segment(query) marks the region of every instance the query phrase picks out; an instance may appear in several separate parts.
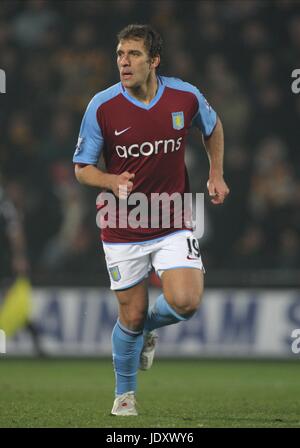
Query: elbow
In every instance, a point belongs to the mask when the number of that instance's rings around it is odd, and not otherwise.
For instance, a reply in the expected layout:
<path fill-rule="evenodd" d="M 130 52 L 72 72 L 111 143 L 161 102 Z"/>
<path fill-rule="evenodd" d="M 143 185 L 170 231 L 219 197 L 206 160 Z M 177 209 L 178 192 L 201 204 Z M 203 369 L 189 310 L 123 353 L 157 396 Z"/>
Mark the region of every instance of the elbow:
<path fill-rule="evenodd" d="M 74 168 L 75 174 L 75 176 L 77 180 L 80 184 L 84 184 L 83 174 L 82 172 L 84 168 L 87 165 L 79 164 L 75 164 L 75 170 Z"/>
<path fill-rule="evenodd" d="M 221 132 L 222 134 L 223 132 L 223 126 L 221 121 L 219 117 L 217 115 L 217 119 L 214 127 L 209 135 L 204 137 L 204 141 L 208 141 L 213 135 Z"/>
<path fill-rule="evenodd" d="M 222 122 L 219 116 L 217 116 L 216 128 L 217 126 L 218 128 L 223 130 L 223 127 Z"/>

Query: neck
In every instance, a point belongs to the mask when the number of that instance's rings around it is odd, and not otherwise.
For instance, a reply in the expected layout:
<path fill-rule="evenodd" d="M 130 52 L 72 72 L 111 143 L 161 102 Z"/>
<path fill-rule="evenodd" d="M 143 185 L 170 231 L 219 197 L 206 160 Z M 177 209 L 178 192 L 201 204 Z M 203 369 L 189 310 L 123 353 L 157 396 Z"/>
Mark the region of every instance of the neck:
<path fill-rule="evenodd" d="M 142 85 L 136 87 L 130 88 L 126 88 L 127 92 L 133 97 L 142 102 L 146 104 L 149 104 L 155 96 L 157 92 L 158 88 L 158 82 L 155 72 L 154 74 L 150 74 L 150 75 L 146 82 Z"/>

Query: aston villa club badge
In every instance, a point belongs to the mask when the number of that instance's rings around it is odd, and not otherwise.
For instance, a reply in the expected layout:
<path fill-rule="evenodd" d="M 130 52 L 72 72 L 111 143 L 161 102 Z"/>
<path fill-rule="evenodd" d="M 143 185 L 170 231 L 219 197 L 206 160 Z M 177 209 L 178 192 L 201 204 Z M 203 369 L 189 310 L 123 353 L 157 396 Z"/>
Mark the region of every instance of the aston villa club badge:
<path fill-rule="evenodd" d="M 121 279 L 121 276 L 118 266 L 114 266 L 114 267 L 109 268 L 109 271 L 113 280 L 117 282 Z"/>
<path fill-rule="evenodd" d="M 184 126 L 184 113 L 182 112 L 173 112 L 172 115 L 172 120 L 173 128 L 177 130 L 179 130 L 183 128 Z"/>

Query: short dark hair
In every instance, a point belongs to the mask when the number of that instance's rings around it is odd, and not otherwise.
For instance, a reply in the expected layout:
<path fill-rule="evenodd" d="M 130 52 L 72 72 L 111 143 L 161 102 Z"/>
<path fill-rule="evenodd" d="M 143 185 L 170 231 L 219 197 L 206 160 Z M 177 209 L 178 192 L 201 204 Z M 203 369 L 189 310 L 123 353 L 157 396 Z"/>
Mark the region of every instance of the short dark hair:
<path fill-rule="evenodd" d="M 118 43 L 122 40 L 135 39 L 144 39 L 144 44 L 147 50 L 150 57 L 152 58 L 158 56 L 162 57 L 162 46 L 163 42 L 160 34 L 149 25 L 135 24 L 130 24 L 121 30 L 117 35 Z"/>

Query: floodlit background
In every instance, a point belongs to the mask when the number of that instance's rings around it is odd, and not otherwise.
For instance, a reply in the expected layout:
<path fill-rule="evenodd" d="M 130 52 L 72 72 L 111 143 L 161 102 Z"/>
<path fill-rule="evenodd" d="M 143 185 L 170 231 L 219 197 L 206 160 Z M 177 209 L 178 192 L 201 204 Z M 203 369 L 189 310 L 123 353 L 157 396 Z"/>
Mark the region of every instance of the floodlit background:
<path fill-rule="evenodd" d="M 299 408 L 300 306 L 300 130 L 300 83 L 291 74 L 300 67 L 300 2 L 295 0 L 208 1 L 136 0 L 16 1 L 1 0 L 0 5 L 0 73 L 6 75 L 6 93 L 0 90 L 0 427 L 172 427 L 300 427 Z M 115 52 L 117 31 L 134 22 L 152 24 L 164 37 L 164 58 L 160 73 L 181 78 L 198 86 L 222 119 L 225 132 L 225 178 L 232 192 L 223 206 L 215 207 L 210 203 L 206 191 L 208 162 L 199 132 L 191 131 L 185 158 L 193 192 L 205 192 L 205 235 L 199 242 L 206 271 L 203 303 L 195 316 L 188 322 L 160 329 L 157 354 L 152 371 L 138 374 L 139 417 L 120 421 L 109 416 L 114 393 L 114 376 L 111 358 L 111 332 L 117 318 L 117 302 L 111 290 L 96 222 L 95 202 L 98 190 L 80 186 L 75 179 L 72 160 L 83 112 L 93 95 L 118 81 Z M 158 279 L 151 275 L 150 301 L 160 294 Z"/>
<path fill-rule="evenodd" d="M 110 354 L 110 332 L 117 314 L 116 302 L 109 288 L 109 281 L 95 217 L 96 190 L 79 185 L 74 176 L 72 161 L 82 116 L 89 101 L 94 94 L 118 81 L 115 52 L 117 31 L 129 23 L 150 23 L 161 32 L 164 40 L 164 57 L 160 73 L 181 78 L 198 86 L 222 119 L 225 132 L 225 178 L 232 192 L 223 206 L 215 207 L 205 199 L 205 233 L 200 244 L 206 271 L 206 294 L 200 311 L 188 324 L 161 330 L 160 354 L 168 356 L 175 354 L 197 356 L 264 356 L 295 357 L 291 349 L 293 329 L 300 327 L 300 212 L 299 145 L 300 95 L 292 92 L 292 71 L 300 67 L 300 4 L 296 1 L 139 1 L 135 0 L 105 1 L 67 1 L 61 2 L 33 0 L 29 1 L 2 1 L 0 9 L 0 68 L 6 72 L 6 94 L 0 94 L 0 147 L 1 199 L 0 270 L 3 309 L 9 296 L 11 303 L 0 320 L 9 337 L 7 353 L 34 353 L 33 348 L 46 354 Z M 192 130 L 185 155 L 193 192 L 206 192 L 208 164 L 200 133 Z M 151 299 L 157 297 L 157 279 L 152 277 Z M 29 321 L 25 334 L 16 331 Z"/>

